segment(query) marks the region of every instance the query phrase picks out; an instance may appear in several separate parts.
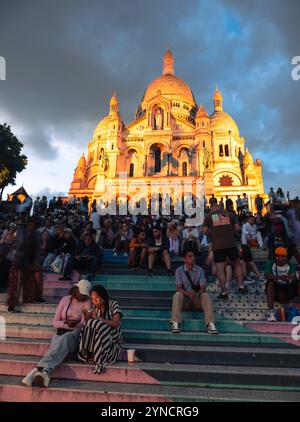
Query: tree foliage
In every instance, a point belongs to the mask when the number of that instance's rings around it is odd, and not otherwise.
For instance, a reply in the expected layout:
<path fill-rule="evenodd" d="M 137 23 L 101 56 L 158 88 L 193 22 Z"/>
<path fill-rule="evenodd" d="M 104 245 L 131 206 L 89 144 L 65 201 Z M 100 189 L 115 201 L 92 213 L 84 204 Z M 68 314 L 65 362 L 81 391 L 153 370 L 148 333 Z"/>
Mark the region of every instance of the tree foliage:
<path fill-rule="evenodd" d="M 6 124 L 0 125 L 0 199 L 2 196 L 4 188 L 10 184 L 15 184 L 16 177 L 18 173 L 22 172 L 26 168 L 27 162 L 27 158 L 22 152 L 23 145 L 11 131 L 10 126 Z"/>

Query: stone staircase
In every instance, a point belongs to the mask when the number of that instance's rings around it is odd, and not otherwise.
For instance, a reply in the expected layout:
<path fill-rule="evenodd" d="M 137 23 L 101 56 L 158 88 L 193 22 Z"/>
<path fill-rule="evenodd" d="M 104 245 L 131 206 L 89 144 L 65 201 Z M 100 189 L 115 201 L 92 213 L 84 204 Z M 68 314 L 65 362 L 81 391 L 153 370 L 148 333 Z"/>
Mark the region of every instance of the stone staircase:
<path fill-rule="evenodd" d="M 157 401 L 300 401 L 300 344 L 291 341 L 291 324 L 281 323 L 268 323 L 264 320 L 267 310 L 265 296 L 260 284 L 250 285 L 248 295 L 240 296 L 234 286 L 228 302 L 217 301 L 219 290 L 213 277 L 209 278 L 208 290 L 214 301 L 220 335 L 213 336 L 206 333 L 202 315 L 196 312 L 184 313 L 183 331 L 177 336 L 169 332 L 171 299 L 175 284 L 174 277 L 165 276 L 163 271 L 157 270 L 155 277 L 146 277 L 142 273 L 126 270 L 126 257 L 113 257 L 111 251 L 105 251 L 103 274 L 96 276 L 94 283 L 100 283 L 108 288 L 111 296 L 119 301 L 124 317 L 122 329 L 126 347 L 134 348 L 141 361 L 131 366 L 121 361 L 110 367 L 103 375 L 92 374 L 92 367 L 69 358 L 53 375 L 53 379 L 49 389 L 26 388 L 21 385 L 21 379 L 35 364 L 47 349 L 53 333 L 52 320 L 56 304 L 68 291 L 72 283 L 59 281 L 56 275 L 45 275 L 44 292 L 48 303 L 43 305 L 33 304 L 19 306 L 20 313 L 6 314 L 5 293 L 0 293 L 0 315 L 6 319 L 6 341 L 0 341 L 0 401 L 74 401 L 85 402 L 142 401 L 146 402 Z M 261 268 L 266 258 L 264 251 L 256 251 L 255 259 Z"/>

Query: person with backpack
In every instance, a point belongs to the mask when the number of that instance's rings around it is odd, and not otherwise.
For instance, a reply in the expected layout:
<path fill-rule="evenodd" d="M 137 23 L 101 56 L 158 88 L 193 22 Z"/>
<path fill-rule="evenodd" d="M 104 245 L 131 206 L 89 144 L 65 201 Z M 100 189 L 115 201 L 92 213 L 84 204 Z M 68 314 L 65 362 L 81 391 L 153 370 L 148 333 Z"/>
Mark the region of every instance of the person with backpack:
<path fill-rule="evenodd" d="M 196 256 L 194 251 L 186 249 L 183 253 L 183 258 L 184 264 L 177 269 L 175 274 L 176 284 L 176 292 L 173 297 L 171 324 L 171 329 L 173 333 L 180 333 L 180 325 L 182 322 L 182 310 L 196 310 L 204 312 L 205 325 L 209 334 L 219 334 L 215 324 L 214 311 L 212 301 L 209 295 L 206 291 L 206 277 L 203 269 L 195 263 Z"/>

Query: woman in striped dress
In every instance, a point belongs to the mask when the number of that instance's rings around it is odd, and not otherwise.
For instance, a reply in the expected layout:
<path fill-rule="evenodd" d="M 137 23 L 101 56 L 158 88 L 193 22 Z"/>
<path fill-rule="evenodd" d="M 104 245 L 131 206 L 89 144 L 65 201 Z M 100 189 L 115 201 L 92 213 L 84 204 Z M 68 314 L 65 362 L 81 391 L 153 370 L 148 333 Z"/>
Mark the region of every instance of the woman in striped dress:
<path fill-rule="evenodd" d="M 109 296 L 105 288 L 100 285 L 95 285 L 90 292 L 93 307 L 90 312 L 86 311 L 85 316 L 86 322 L 81 331 L 80 343 L 78 357 L 82 362 L 89 362 L 93 361 L 96 365 L 93 373 L 100 373 L 109 365 L 115 363 L 121 353 L 122 349 L 121 323 L 122 315 L 117 302 L 109 298 Z"/>

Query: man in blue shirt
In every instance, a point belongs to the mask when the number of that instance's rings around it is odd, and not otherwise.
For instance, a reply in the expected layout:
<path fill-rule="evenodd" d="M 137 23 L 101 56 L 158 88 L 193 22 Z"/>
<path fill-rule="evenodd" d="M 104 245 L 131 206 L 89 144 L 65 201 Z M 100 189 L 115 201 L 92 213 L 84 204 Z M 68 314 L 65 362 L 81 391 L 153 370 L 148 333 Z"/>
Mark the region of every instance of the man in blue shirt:
<path fill-rule="evenodd" d="M 183 253 L 184 266 L 178 267 L 175 274 L 176 282 L 176 292 L 173 297 L 171 328 L 173 333 L 179 333 L 182 320 L 182 310 L 198 310 L 204 312 L 205 323 L 207 328 L 207 332 L 211 334 L 218 334 L 215 324 L 213 306 L 210 296 L 206 291 L 206 277 L 203 269 L 195 264 L 195 255 L 194 251 L 186 249 Z"/>

